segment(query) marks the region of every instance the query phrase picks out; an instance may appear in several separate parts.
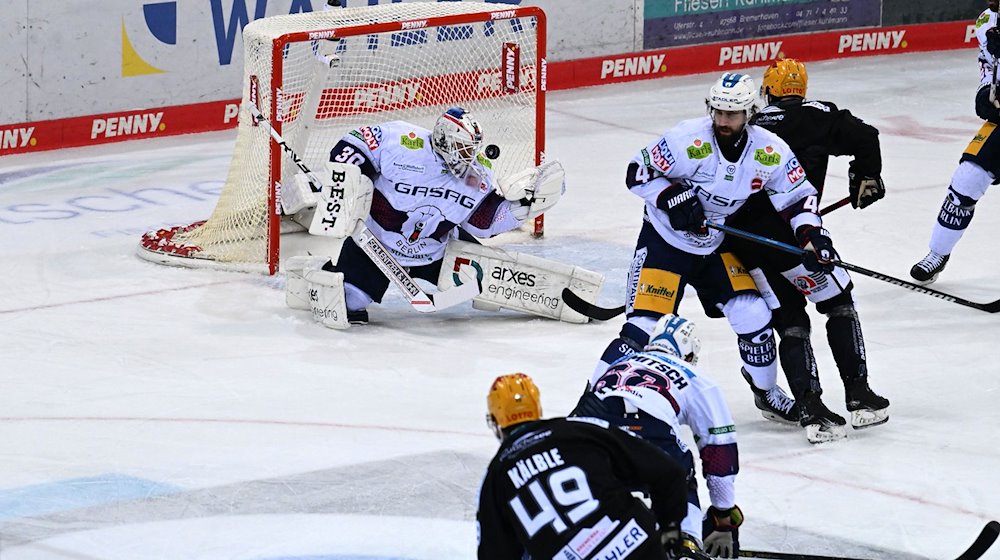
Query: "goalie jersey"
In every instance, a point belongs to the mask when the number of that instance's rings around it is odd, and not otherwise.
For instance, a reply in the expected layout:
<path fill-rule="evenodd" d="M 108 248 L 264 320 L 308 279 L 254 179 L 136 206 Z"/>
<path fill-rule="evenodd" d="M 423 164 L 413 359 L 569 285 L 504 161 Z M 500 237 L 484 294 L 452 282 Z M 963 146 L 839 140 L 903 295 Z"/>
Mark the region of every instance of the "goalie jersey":
<path fill-rule="evenodd" d="M 511 203 L 495 192 L 490 160 L 479 154 L 464 178 L 455 177 L 445 166 L 443 161 L 431 147 L 431 131 L 402 121 L 393 121 L 378 125 L 361 127 L 344 136 L 331 151 L 330 161 L 356 165 L 372 180 L 374 190 L 371 208 L 366 224 L 403 267 L 425 265 L 443 258 L 447 242 L 458 237 L 457 225 L 478 237 L 489 237 L 518 227 L 522 223 L 510 214 Z"/>
<path fill-rule="evenodd" d="M 772 203 L 794 230 L 803 225 L 822 225 L 816 209 L 816 190 L 807 180 L 803 169 L 787 144 L 776 135 L 762 128 L 746 125 L 745 145 L 737 161 L 727 161 L 715 143 L 711 116 L 681 122 L 657 140 L 643 148 L 630 162 L 626 178 L 626 187 L 646 201 L 646 216 L 660 236 L 669 244 L 686 252 L 699 255 L 709 255 L 721 245 L 724 235 L 721 231 L 710 229 L 705 234 L 673 230 L 667 213 L 656 206 L 659 195 L 675 180 L 689 180 L 693 185 L 708 221 L 722 221 L 739 209 L 753 193 L 765 191 Z"/>
<path fill-rule="evenodd" d="M 479 533 L 478 556 L 479 560 L 520 560 L 524 558 L 588 560 L 627 556 L 631 559 L 664 558 L 656 523 L 662 527 L 680 522 L 687 511 L 687 492 L 686 471 L 670 457 L 651 444 L 595 418 L 557 418 L 527 423 L 516 427 L 505 439 L 489 466 L 480 490 L 477 518 Z M 652 499 L 652 512 L 630 492 L 641 489 L 648 491 Z"/>

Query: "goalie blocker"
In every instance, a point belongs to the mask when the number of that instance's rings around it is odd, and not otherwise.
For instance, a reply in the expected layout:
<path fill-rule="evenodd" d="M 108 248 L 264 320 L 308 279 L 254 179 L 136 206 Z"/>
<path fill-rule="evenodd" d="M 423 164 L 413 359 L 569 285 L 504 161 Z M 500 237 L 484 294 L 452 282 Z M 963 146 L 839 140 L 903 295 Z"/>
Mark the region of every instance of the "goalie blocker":
<path fill-rule="evenodd" d="M 589 318 L 571 309 L 563 303 L 562 292 L 567 288 L 586 301 L 594 304 L 601 289 L 604 279 L 602 274 L 571 265 L 553 261 L 530 255 L 453 239 L 447 246 L 437 286 L 442 289 L 461 283 L 455 272 L 469 266 L 476 270 L 482 284 L 482 293 L 472 302 L 477 309 L 492 309 L 505 308 L 571 323 L 587 323 Z"/>

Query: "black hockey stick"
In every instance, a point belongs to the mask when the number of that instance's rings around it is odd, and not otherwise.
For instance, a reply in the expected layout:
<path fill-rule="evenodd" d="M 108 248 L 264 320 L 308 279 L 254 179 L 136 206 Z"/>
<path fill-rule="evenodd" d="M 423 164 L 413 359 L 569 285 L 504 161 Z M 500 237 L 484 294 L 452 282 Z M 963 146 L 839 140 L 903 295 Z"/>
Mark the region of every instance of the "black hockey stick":
<path fill-rule="evenodd" d="M 564 288 L 562 292 L 562 298 L 564 303 L 571 309 L 589 318 L 600 321 L 607 321 L 625 312 L 625 305 L 614 308 L 604 308 L 586 301 L 572 291 L 568 288 Z"/>
<path fill-rule="evenodd" d="M 976 560 L 982 557 L 994 543 L 1000 534 L 1000 524 L 996 521 L 991 521 L 986 524 L 970 547 L 955 559 L 958 560 Z M 776 560 L 865 560 L 860 558 L 793 553 L 761 551 L 742 549 L 738 555 L 742 558 L 752 558 Z"/>
<path fill-rule="evenodd" d="M 823 208 L 818 212 L 821 216 L 825 215 L 846 205 L 851 202 L 850 196 L 848 196 Z"/>
<path fill-rule="evenodd" d="M 987 523 L 971 546 L 964 552 L 955 560 L 975 560 L 983 556 L 994 543 L 1000 535 L 1000 522 L 994 520 Z"/>
<path fill-rule="evenodd" d="M 837 260 L 835 265 L 850 271 L 940 299 L 953 303 L 991 313 L 1000 312 L 1000 300 L 984 303 L 978 303 L 888 275 L 846 262 Z M 706 226 L 739 237 L 753 241 L 787 252 L 800 255 L 806 253 L 804 249 L 738 229 L 721 223 L 706 221 Z"/>

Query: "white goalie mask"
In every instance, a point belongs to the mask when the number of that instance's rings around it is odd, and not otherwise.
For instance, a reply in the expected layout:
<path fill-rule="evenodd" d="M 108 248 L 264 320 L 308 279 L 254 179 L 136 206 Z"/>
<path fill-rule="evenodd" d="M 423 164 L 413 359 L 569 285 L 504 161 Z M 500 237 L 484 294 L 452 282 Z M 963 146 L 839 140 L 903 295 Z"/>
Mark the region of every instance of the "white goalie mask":
<path fill-rule="evenodd" d="M 748 120 L 757 112 L 759 105 L 758 90 L 750 75 L 735 73 L 725 73 L 711 88 L 706 103 L 710 115 L 716 110 L 732 112 L 737 111 L 745 111 Z"/>
<path fill-rule="evenodd" d="M 678 357 L 693 365 L 697 364 L 701 344 L 699 338 L 694 334 L 695 324 L 687 319 L 671 314 L 666 314 L 658 320 L 651 334 L 649 342 L 644 350 L 663 352 L 673 356 Z"/>
<path fill-rule="evenodd" d="M 483 137 L 480 125 L 467 111 L 459 107 L 454 107 L 449 109 L 437 119 L 432 132 L 432 147 L 444 160 L 447 167 L 456 177 L 464 177 L 482 147 Z"/>

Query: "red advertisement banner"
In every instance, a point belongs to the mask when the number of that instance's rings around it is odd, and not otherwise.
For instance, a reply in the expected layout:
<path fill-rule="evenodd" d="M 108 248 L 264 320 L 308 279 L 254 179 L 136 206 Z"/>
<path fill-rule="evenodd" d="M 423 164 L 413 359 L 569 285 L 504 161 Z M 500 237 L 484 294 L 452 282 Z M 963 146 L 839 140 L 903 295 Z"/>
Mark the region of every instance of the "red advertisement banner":
<path fill-rule="evenodd" d="M 548 63 L 542 75 L 549 91 L 662 77 L 738 69 L 765 65 L 770 61 L 783 56 L 809 61 L 966 48 L 976 45 L 972 22 L 941 23 L 834 31 L 715 43 Z M 221 130 L 237 126 L 239 99 L 18 124 L 0 124 L 0 156 L 145 138 Z M 498 72 L 496 88 L 500 88 L 504 74 Z M 523 82 L 527 76 L 517 76 L 515 80 Z"/>

